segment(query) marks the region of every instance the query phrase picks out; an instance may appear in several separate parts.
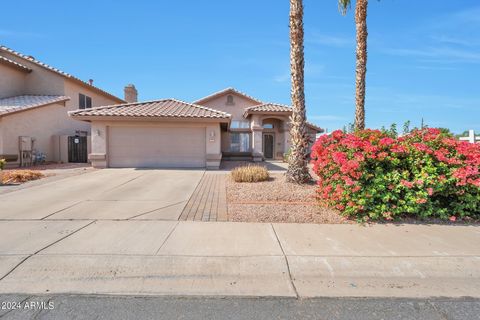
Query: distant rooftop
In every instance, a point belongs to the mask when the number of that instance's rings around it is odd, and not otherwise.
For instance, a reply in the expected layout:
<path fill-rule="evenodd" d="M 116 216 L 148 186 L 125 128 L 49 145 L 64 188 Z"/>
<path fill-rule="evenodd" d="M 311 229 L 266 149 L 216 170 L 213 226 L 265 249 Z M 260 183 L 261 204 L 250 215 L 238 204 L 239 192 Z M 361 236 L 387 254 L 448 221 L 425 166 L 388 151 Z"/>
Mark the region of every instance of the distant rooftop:
<path fill-rule="evenodd" d="M 4 115 L 26 110 L 44 106 L 51 104 L 66 101 L 71 99 L 67 96 L 51 95 L 19 95 L 0 99 L 0 117 Z"/>

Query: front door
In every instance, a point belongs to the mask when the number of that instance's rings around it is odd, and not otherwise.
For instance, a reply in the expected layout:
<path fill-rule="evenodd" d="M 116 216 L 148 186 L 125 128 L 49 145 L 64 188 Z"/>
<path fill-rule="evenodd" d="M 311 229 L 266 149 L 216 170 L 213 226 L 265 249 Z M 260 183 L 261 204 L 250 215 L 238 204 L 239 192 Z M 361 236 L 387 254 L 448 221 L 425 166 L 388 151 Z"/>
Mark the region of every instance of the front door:
<path fill-rule="evenodd" d="M 274 135 L 272 134 L 264 134 L 263 137 L 263 147 L 264 157 L 267 159 L 273 159 L 274 149 Z"/>

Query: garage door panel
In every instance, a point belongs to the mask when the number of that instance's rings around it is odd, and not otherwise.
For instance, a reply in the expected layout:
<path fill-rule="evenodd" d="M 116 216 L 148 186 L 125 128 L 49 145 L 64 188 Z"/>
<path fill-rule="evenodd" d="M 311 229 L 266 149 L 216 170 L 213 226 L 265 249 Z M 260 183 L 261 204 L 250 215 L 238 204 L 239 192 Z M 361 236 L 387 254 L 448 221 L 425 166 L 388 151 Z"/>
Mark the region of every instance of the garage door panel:
<path fill-rule="evenodd" d="M 173 128 L 157 127 L 109 127 L 109 167 L 205 167 L 205 128 L 183 128 L 177 127 Z"/>

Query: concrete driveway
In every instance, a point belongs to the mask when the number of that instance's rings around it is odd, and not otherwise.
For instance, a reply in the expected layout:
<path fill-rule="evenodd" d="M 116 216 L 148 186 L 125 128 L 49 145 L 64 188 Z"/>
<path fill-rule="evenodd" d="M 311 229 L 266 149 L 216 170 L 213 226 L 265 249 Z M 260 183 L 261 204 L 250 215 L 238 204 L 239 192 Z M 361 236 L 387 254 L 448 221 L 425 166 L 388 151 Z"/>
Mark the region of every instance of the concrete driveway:
<path fill-rule="evenodd" d="M 104 169 L 47 183 L 0 195 L 0 220 L 149 220 L 177 220 L 204 173 L 204 170 L 163 170 L 131 169 Z"/>
<path fill-rule="evenodd" d="M 73 294 L 172 295 L 318 297 L 480 297 L 480 226 L 442 225 L 326 225 L 176 221 L 204 173 L 200 170 L 155 170 L 111 169 L 94 171 L 0 195 L 0 294 Z"/>

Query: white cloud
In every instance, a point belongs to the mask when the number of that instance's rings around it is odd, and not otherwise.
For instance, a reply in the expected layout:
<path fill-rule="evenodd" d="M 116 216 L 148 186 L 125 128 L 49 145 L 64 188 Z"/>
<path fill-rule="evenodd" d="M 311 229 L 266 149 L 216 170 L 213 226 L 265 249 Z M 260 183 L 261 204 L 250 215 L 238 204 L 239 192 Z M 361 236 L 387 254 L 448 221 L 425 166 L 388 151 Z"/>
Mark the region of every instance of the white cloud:
<path fill-rule="evenodd" d="M 355 40 L 352 38 L 344 36 L 330 35 L 323 34 L 319 33 L 313 33 L 308 35 L 305 39 L 306 43 L 318 44 L 321 45 L 335 47 L 345 47 L 352 46 L 355 44 Z"/>
<path fill-rule="evenodd" d="M 480 63 L 480 54 L 478 51 L 458 49 L 450 47 L 444 46 L 442 47 L 426 47 L 417 49 L 403 48 L 390 48 L 382 50 L 387 54 L 399 56 L 409 56 L 425 58 L 447 59 L 453 62 Z"/>
<path fill-rule="evenodd" d="M 310 63 L 309 61 L 306 61 L 304 68 L 304 71 L 305 77 L 313 78 L 323 73 L 325 66 L 321 64 Z M 290 81 L 291 74 L 289 69 L 284 72 L 274 77 L 273 79 L 275 82 L 282 83 Z"/>
<path fill-rule="evenodd" d="M 30 32 L 25 32 L 21 31 L 13 30 L 0 29 L 0 36 L 7 37 L 17 38 L 20 37 L 43 37 L 44 35 L 38 33 Z"/>
<path fill-rule="evenodd" d="M 449 44 L 465 46 L 469 47 L 476 46 L 480 45 L 480 41 L 477 39 L 469 39 L 461 37 L 456 36 L 444 35 L 434 35 L 430 38 L 433 38 L 431 39 L 440 43 L 445 43 Z"/>
<path fill-rule="evenodd" d="M 286 82 L 290 80 L 290 73 L 288 72 L 289 73 L 285 73 L 281 75 L 275 76 L 273 80 L 276 82 L 282 83 Z"/>
<path fill-rule="evenodd" d="M 330 121 L 344 121 L 349 120 L 346 118 L 341 116 L 333 115 L 312 115 L 314 116 L 310 116 L 307 118 L 311 120 Z"/>

